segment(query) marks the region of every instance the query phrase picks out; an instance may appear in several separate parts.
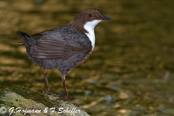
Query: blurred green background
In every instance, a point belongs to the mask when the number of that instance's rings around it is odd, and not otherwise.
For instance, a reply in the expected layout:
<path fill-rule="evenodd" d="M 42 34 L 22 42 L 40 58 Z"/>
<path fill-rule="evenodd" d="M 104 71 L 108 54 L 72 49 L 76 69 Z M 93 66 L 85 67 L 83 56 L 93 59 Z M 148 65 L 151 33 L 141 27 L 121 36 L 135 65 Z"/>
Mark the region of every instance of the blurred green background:
<path fill-rule="evenodd" d="M 112 21 L 105 21 L 96 26 L 95 30 L 96 34 L 96 45 L 94 51 L 87 61 L 74 69 L 67 75 L 66 83 L 71 100 L 84 110 L 93 116 L 174 116 L 174 110 L 174 54 L 174 0 L 153 0 L 149 1 L 137 0 L 27 0 L 0 0 L 0 90 L 13 86 L 24 86 L 31 89 L 36 90 L 41 92 L 46 89 L 45 81 L 43 75 L 42 69 L 38 66 L 29 60 L 25 52 L 25 48 L 17 46 L 20 39 L 16 34 L 18 30 L 23 31 L 29 34 L 34 34 L 46 30 L 67 24 L 80 12 L 85 9 L 90 8 L 98 9 L 104 15 L 112 18 Z M 64 91 L 61 81 L 60 74 L 57 70 L 49 69 L 48 71 L 48 75 L 51 91 L 63 95 Z"/>

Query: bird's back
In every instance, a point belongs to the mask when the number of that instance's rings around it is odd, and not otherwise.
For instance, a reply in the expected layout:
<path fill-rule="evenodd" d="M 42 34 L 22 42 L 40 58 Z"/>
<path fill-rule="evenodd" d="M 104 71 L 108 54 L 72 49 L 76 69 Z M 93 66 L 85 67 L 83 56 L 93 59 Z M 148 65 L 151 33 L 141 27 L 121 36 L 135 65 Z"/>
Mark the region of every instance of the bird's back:
<path fill-rule="evenodd" d="M 90 53 L 91 55 L 92 48 L 91 43 L 87 36 L 83 33 L 77 30 L 71 26 L 70 25 L 66 25 L 66 26 L 59 27 L 49 30 L 30 36 L 29 35 L 22 32 L 22 35 L 20 35 L 26 48 L 27 53 L 30 59 L 34 62 L 40 66 L 44 68 L 52 68 L 57 69 L 63 74 L 65 74 L 70 70 L 87 59 Z"/>

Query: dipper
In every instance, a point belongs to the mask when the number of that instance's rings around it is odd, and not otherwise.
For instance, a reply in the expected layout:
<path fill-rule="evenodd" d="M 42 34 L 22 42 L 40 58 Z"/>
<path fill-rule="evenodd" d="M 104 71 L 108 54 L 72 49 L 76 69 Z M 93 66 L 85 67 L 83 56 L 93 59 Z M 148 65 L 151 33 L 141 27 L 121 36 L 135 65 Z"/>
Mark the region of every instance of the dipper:
<path fill-rule="evenodd" d="M 44 69 L 43 71 L 47 87 L 47 91 L 44 92 L 47 93 L 51 93 L 49 87 L 49 85 L 47 75 L 47 69 L 57 69 L 60 71 L 63 85 L 64 87 L 65 93 L 65 97 L 61 100 L 66 100 L 70 102 L 69 97 L 68 99 L 68 94 L 65 83 L 65 79 L 68 72 L 78 65 L 82 63 L 89 57 L 92 52 L 94 48 L 95 42 L 95 38 L 94 27 L 100 22 L 104 20 L 111 20 L 111 18 L 102 15 L 99 11 L 92 9 L 88 9 L 84 10 L 75 17 L 68 25 L 57 27 L 53 29 L 48 30 L 32 35 L 31 36 L 23 32 L 19 31 L 17 32 L 18 36 L 22 39 L 23 44 L 26 48 L 26 52 L 30 60 L 31 60 Z"/>

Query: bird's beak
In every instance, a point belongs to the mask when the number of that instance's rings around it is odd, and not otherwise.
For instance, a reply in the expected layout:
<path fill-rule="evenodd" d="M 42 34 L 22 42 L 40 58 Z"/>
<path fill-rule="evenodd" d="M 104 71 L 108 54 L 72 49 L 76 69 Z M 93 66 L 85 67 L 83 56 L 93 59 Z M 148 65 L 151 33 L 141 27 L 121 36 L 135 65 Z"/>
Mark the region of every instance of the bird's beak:
<path fill-rule="evenodd" d="M 103 20 L 111 20 L 111 18 L 109 17 L 104 16 L 100 19 Z"/>

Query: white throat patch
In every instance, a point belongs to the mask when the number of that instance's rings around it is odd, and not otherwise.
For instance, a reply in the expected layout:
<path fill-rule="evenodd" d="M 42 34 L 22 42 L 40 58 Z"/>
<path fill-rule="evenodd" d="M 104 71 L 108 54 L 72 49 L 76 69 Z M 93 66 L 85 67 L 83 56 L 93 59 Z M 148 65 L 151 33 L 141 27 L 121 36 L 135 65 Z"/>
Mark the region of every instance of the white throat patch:
<path fill-rule="evenodd" d="M 84 33 L 87 35 L 91 42 L 92 46 L 92 51 L 94 49 L 95 43 L 95 37 L 94 28 L 98 23 L 102 21 L 103 20 L 92 20 L 94 21 L 89 21 L 85 23 L 84 28 L 87 32 L 88 33 Z"/>

